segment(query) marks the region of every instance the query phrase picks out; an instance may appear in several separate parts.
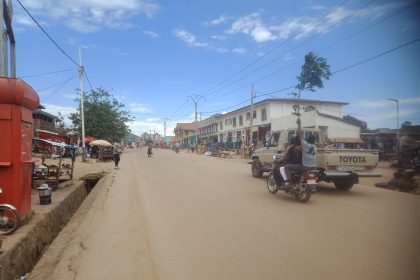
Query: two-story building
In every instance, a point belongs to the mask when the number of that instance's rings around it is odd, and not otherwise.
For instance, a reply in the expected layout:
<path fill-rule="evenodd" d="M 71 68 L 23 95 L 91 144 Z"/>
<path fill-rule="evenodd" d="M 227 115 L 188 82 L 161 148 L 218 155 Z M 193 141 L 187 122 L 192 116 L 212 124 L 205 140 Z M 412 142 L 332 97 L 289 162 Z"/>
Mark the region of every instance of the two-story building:
<path fill-rule="evenodd" d="M 183 147 L 187 147 L 196 145 L 197 143 L 197 135 L 199 128 L 200 122 L 196 121 L 195 122 L 189 123 L 177 123 L 176 127 L 174 128 L 175 138 L 175 142 L 176 142 L 180 143 Z"/>
<path fill-rule="evenodd" d="M 253 144 L 259 146 L 263 145 L 265 139 L 265 135 L 272 130 L 272 125 L 273 121 L 285 128 L 296 127 L 296 121 L 297 117 L 292 114 L 295 112 L 294 108 L 299 102 L 302 113 L 312 111 L 317 112 L 320 117 L 318 118 L 319 124 L 312 121 L 306 123 L 302 122 L 302 127 L 318 127 L 323 126 L 323 121 L 321 117 L 331 119 L 336 121 L 334 124 L 337 130 L 341 126 L 354 131 L 359 132 L 359 128 L 355 126 L 350 126 L 342 120 L 342 126 L 339 121 L 343 118 L 342 107 L 349 104 L 342 102 L 300 99 L 300 100 L 293 98 L 287 99 L 277 98 L 275 99 L 268 99 L 258 102 L 253 105 L 254 110 L 251 114 L 251 105 L 236 110 L 222 115 L 215 115 L 200 122 L 200 128 L 199 135 L 200 139 L 214 139 L 221 143 L 232 143 L 234 147 L 240 143 L 249 142 L 252 130 Z M 252 115 L 252 125 L 251 122 L 251 117 Z"/>

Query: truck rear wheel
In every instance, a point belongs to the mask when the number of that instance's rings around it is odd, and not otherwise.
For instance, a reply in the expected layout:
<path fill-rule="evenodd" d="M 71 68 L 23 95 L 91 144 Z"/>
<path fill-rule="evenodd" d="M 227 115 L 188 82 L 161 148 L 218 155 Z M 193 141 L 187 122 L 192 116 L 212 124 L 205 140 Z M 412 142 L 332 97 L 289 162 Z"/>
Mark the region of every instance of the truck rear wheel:
<path fill-rule="evenodd" d="M 261 163 L 260 163 L 258 158 L 255 158 L 252 163 L 252 174 L 253 176 L 258 178 L 262 177 L 263 173 L 263 171 L 261 169 Z"/>
<path fill-rule="evenodd" d="M 346 191 L 353 187 L 354 183 L 350 180 L 345 180 L 341 179 L 339 180 L 335 180 L 334 183 L 335 187 L 340 190 Z"/>

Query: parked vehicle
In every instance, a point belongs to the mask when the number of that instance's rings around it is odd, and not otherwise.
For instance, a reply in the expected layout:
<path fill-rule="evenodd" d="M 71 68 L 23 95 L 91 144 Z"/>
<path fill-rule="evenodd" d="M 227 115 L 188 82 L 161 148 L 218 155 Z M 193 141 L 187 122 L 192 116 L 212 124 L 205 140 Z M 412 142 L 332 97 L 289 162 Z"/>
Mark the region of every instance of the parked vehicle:
<path fill-rule="evenodd" d="M 16 208 L 12 205 L 3 203 L 0 203 L 0 234 L 3 235 L 7 235 L 11 234 L 16 231 L 19 226 L 20 226 L 21 220 Z M 3 190 L 0 186 L 0 194 L 2 194 Z"/>
<path fill-rule="evenodd" d="M 338 189 L 343 190 L 347 190 L 359 182 L 359 177 L 380 177 L 381 175 L 372 170 L 378 165 L 378 150 L 350 149 L 338 149 L 333 147 L 325 146 L 318 148 L 316 162 L 319 172 L 318 177 L 320 181 L 333 182 Z M 251 169 L 253 177 L 262 177 L 264 172 L 271 172 L 273 167 L 273 156 L 281 156 L 291 137 L 296 135 L 296 129 L 286 129 L 273 132 L 270 139 L 265 147 L 255 150 L 250 159 L 253 161 L 247 162 L 253 165 Z M 318 144 L 327 142 L 321 130 L 315 129 L 306 129 L 302 129 L 305 138 L 310 134 L 315 135 Z"/>
<path fill-rule="evenodd" d="M 267 188 L 270 193 L 275 194 L 280 190 L 285 192 L 290 195 L 294 197 L 299 201 L 304 203 L 310 200 L 311 195 L 317 192 L 318 170 L 305 170 L 301 173 L 292 172 L 292 177 L 288 186 L 285 185 L 284 180 L 280 173 L 280 156 L 274 156 L 273 159 L 274 161 L 272 170 L 269 174 L 267 178 Z"/>

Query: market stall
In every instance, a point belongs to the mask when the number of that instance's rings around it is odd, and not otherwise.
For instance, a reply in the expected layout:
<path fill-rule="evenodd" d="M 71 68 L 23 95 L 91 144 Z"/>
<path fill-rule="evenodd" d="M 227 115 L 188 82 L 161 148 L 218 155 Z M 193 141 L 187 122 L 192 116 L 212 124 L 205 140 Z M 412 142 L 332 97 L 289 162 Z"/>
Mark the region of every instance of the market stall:
<path fill-rule="evenodd" d="M 112 144 L 105 140 L 95 140 L 89 143 L 90 149 L 90 157 L 101 161 L 112 160 L 113 158 L 113 148 Z"/>
<path fill-rule="evenodd" d="M 59 184 L 65 181 L 69 181 L 73 179 L 73 175 L 75 158 L 78 147 L 61 143 L 35 138 L 32 139 L 33 165 L 33 171 L 32 173 L 33 185 L 37 185 L 42 183 L 46 183 L 53 188 L 57 188 Z M 66 153 L 71 155 L 71 163 L 63 163 L 63 157 Z"/>

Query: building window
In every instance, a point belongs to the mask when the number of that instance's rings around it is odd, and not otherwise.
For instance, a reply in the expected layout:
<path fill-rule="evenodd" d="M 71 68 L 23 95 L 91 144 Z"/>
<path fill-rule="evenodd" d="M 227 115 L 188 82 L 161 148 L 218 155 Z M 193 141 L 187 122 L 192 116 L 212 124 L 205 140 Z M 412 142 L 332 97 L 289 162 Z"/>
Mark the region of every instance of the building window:
<path fill-rule="evenodd" d="M 239 126 L 242 126 L 243 124 L 243 117 L 241 114 L 239 117 Z"/>
<path fill-rule="evenodd" d="M 261 109 L 261 121 L 266 121 L 267 119 L 267 115 L 266 108 L 262 108 L 264 109 Z"/>
<path fill-rule="evenodd" d="M 236 117 L 232 119 L 233 123 L 233 127 L 236 127 Z"/>
<path fill-rule="evenodd" d="M 250 117 L 251 115 L 249 111 L 246 115 L 246 120 L 250 120 Z"/>
<path fill-rule="evenodd" d="M 255 109 L 253 112 L 253 119 L 257 118 L 257 113 Z"/>
<path fill-rule="evenodd" d="M 223 122 L 221 121 L 219 122 L 220 130 L 223 130 Z"/>

